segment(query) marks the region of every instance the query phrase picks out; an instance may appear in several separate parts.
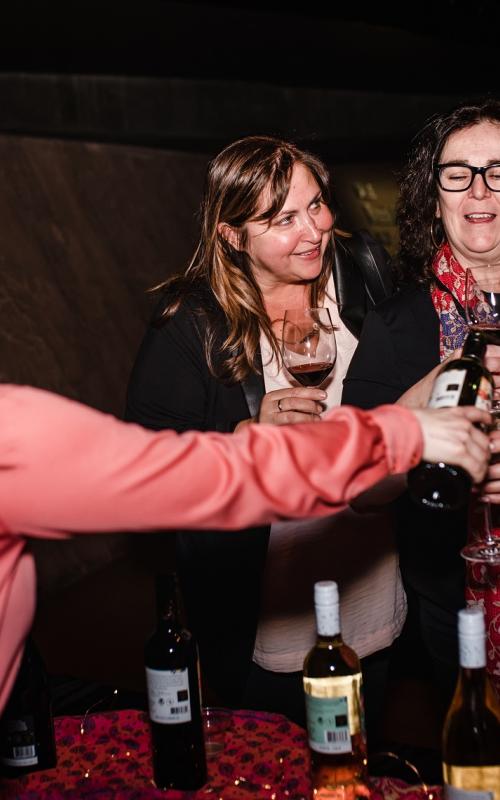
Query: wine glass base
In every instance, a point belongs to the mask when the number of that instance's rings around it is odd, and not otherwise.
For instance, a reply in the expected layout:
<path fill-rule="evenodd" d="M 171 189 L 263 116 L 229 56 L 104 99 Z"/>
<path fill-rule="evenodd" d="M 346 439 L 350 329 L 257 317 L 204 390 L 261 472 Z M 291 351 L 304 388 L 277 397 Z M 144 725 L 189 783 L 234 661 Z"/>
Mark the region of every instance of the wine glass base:
<path fill-rule="evenodd" d="M 494 565 L 500 565 L 500 540 L 492 543 L 483 542 L 467 545 L 460 551 L 461 555 L 465 560 Z"/>

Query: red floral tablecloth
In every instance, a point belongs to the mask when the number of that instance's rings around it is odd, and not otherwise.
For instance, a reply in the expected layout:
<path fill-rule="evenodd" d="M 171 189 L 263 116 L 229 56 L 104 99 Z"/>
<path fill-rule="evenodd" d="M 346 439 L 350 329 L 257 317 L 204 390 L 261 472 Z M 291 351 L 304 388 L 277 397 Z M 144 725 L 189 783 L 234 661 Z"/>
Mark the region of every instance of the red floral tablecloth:
<path fill-rule="evenodd" d="M 249 711 L 233 712 L 231 729 L 227 733 L 223 752 L 216 758 L 208 759 L 209 781 L 204 787 L 196 792 L 160 791 L 153 786 L 148 724 L 145 713 L 133 710 L 88 715 L 82 722 L 82 717 L 62 717 L 55 720 L 58 760 L 56 768 L 14 780 L 4 780 L 0 784 L 0 799 L 5 800 L 61 800 L 84 798 L 88 800 L 202 800 L 299 800 L 310 796 L 308 749 L 304 730 L 279 715 Z M 374 779 L 372 800 L 426 800 L 424 792 L 395 779 Z M 435 788 L 432 793 L 434 800 L 440 800 L 442 790 Z"/>
<path fill-rule="evenodd" d="M 492 683 L 500 697 L 500 564 L 491 564 L 468 561 L 465 594 L 467 605 L 479 604 L 483 607 L 485 614 L 486 634 L 487 670 Z M 473 500 L 470 505 L 469 512 L 469 541 L 474 542 L 484 538 L 486 521 L 486 506 L 477 500 Z M 500 538 L 500 507 L 496 505 L 491 505 L 490 510 L 492 526 L 491 531 L 494 538 Z"/>
<path fill-rule="evenodd" d="M 500 564 L 493 564 L 468 562 L 467 570 L 466 600 L 468 605 L 473 604 L 479 604 L 483 606 L 485 614 L 486 634 L 487 672 L 500 697 Z"/>

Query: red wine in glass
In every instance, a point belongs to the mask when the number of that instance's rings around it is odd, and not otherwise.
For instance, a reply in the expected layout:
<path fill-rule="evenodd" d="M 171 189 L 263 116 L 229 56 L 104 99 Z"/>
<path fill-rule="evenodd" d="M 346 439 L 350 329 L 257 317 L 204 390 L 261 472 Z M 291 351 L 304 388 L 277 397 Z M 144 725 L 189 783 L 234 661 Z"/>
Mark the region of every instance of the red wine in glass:
<path fill-rule="evenodd" d="M 331 320 L 330 314 L 327 308 L 286 309 L 284 316 L 282 339 L 282 351 L 283 363 L 291 377 L 305 387 L 318 387 L 324 382 L 331 372 L 334 366 L 336 358 L 336 349 L 335 332 Z"/>
<path fill-rule="evenodd" d="M 303 386 L 309 387 L 312 386 L 316 387 L 321 385 L 333 369 L 334 364 L 326 362 L 320 362 L 309 364 L 307 363 L 287 368 L 289 373 Z"/>

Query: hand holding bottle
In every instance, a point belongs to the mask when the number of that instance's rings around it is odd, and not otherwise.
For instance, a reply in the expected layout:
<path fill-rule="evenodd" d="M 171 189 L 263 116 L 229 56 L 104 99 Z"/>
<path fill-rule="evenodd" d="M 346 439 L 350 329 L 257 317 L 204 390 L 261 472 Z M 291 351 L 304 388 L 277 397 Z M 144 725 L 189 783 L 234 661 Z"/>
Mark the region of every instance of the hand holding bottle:
<path fill-rule="evenodd" d="M 450 461 L 440 458 L 428 459 L 424 456 L 420 464 L 408 472 L 408 489 L 415 502 L 430 508 L 445 510 L 459 509 L 467 502 L 471 487 L 471 478 L 476 481 L 481 480 L 486 471 L 481 460 L 481 437 L 473 436 L 466 442 L 467 432 L 457 430 L 456 440 L 457 448 Z M 480 331 L 470 330 L 460 358 L 450 360 L 442 365 L 435 378 L 428 406 L 433 409 L 455 409 L 461 406 L 472 406 L 488 413 L 487 420 L 478 418 L 474 419 L 467 415 L 469 420 L 479 425 L 489 426 L 494 390 L 494 379 L 484 364 L 487 342 Z"/>
<path fill-rule="evenodd" d="M 477 425 L 488 426 L 491 418 L 488 412 L 469 406 L 441 409 L 415 409 L 414 412 L 421 425 L 424 441 L 423 460 L 430 462 L 443 462 L 462 467 L 469 473 L 475 483 L 481 482 L 485 477 L 491 452 L 488 436 Z"/>

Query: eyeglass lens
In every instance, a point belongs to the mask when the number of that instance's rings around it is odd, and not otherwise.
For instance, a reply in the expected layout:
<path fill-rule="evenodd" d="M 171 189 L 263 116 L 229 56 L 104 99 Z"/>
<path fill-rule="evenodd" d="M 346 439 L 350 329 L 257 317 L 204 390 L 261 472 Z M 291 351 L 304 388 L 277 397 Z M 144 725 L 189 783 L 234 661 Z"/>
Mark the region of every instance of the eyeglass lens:
<path fill-rule="evenodd" d="M 500 164 L 494 164 L 487 167 L 474 167 L 467 165 L 445 165 L 439 169 L 439 183 L 442 189 L 446 191 L 462 191 L 467 190 L 471 185 L 477 173 L 480 174 L 488 188 L 492 191 L 500 191 Z"/>

